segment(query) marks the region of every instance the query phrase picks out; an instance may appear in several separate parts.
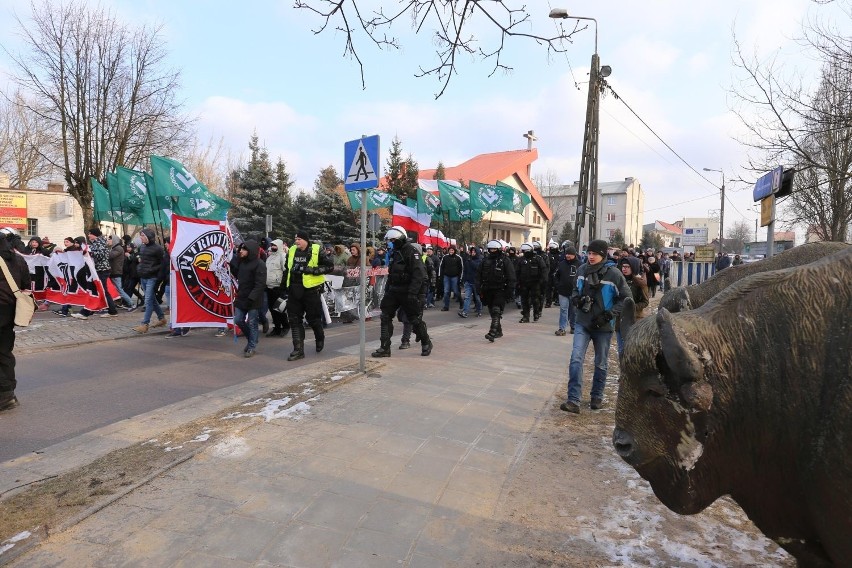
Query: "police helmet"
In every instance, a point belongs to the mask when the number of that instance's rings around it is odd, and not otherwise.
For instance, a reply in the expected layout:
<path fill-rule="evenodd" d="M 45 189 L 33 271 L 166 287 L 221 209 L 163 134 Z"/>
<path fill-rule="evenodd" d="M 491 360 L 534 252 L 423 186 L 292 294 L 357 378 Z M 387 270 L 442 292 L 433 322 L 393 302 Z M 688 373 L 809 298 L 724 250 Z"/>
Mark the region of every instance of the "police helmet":
<path fill-rule="evenodd" d="M 564 253 L 568 248 L 574 248 L 574 243 L 570 240 L 566 240 L 561 244 L 561 248 Z"/>
<path fill-rule="evenodd" d="M 394 226 L 389 229 L 385 235 L 384 239 L 387 241 L 394 241 L 400 244 L 404 244 L 407 238 L 407 234 L 404 228 L 400 226 Z"/>
<path fill-rule="evenodd" d="M 498 240 L 491 240 L 487 243 L 486 247 L 489 251 L 496 250 L 502 250 L 503 246 L 501 242 Z"/>
<path fill-rule="evenodd" d="M 520 252 L 523 253 L 528 252 L 532 252 L 534 249 L 533 245 L 529 243 L 523 243 L 520 247 Z"/>
<path fill-rule="evenodd" d="M 559 248 L 559 244 L 554 240 L 550 240 L 548 244 L 548 249 L 555 250 Z"/>
<path fill-rule="evenodd" d="M 0 233 L 10 237 L 13 236 L 19 236 L 19 232 L 15 229 L 10 227 L 5 227 L 1 229 L 0 228 Z"/>
<path fill-rule="evenodd" d="M 542 250 L 542 246 L 540 242 L 541 241 L 534 241 L 532 244 L 532 248 L 536 251 L 540 251 Z"/>

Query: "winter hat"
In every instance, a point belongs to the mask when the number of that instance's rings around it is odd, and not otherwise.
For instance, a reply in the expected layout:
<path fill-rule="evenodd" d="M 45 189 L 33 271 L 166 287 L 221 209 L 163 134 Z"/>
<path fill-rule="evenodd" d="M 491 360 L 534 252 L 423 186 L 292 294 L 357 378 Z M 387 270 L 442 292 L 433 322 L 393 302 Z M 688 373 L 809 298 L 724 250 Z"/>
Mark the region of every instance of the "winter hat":
<path fill-rule="evenodd" d="M 571 246 L 568 247 L 567 246 L 564 254 L 570 254 L 576 256 L 577 254 L 577 252 L 575 248 Z"/>
<path fill-rule="evenodd" d="M 298 238 L 308 241 L 310 241 L 310 232 L 304 229 L 299 229 L 301 230 L 297 230 L 295 235 L 297 239 Z"/>
<path fill-rule="evenodd" d="M 598 239 L 593 241 L 588 245 L 587 250 L 589 253 L 593 252 L 598 254 L 604 258 L 606 258 L 608 253 L 608 246 L 607 242 L 603 240 Z"/>

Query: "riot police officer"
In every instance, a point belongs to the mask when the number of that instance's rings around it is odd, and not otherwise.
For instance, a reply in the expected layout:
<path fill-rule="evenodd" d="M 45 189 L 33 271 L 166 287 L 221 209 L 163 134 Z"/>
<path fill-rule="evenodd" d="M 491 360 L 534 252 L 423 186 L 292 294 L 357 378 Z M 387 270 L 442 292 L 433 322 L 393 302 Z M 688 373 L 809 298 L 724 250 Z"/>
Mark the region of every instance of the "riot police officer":
<path fill-rule="evenodd" d="M 401 307 L 412 326 L 412 330 L 421 344 L 421 356 L 427 356 L 431 353 L 433 345 L 429 337 L 426 325 L 422 318 L 423 305 L 427 280 L 426 267 L 418 251 L 408 240 L 405 228 L 394 226 L 386 232 L 385 239 L 388 243 L 390 259 L 388 267 L 388 279 L 385 293 L 381 301 L 380 332 L 380 347 L 372 353 L 372 357 L 390 357 L 393 331 L 393 319 L 397 311 Z"/>
<path fill-rule="evenodd" d="M 559 245 L 555 240 L 551 240 L 548 244 L 548 248 L 545 259 L 548 265 L 548 282 L 544 294 L 545 308 L 549 308 L 553 304 L 558 302 L 558 293 L 555 288 L 555 282 L 554 277 L 557 267 L 563 256 L 560 250 Z"/>
<path fill-rule="evenodd" d="M 541 317 L 542 307 L 542 290 L 547 278 L 547 266 L 542 256 L 535 254 L 534 245 L 525 242 L 520 248 L 522 256 L 518 264 L 518 271 L 517 275 L 522 305 L 522 317 L 518 323 L 529 323 L 531 305 L 533 310 L 533 315 L 535 322 Z"/>
<path fill-rule="evenodd" d="M 505 303 L 513 296 L 515 287 L 515 271 L 511 260 L 503 254 L 502 245 L 498 240 L 491 240 L 486 244 L 487 253 L 480 265 L 476 275 L 476 291 L 481 297 L 488 310 L 491 317 L 491 324 L 488 332 L 484 337 L 493 343 L 495 338 L 503 337 L 501 319 Z"/>

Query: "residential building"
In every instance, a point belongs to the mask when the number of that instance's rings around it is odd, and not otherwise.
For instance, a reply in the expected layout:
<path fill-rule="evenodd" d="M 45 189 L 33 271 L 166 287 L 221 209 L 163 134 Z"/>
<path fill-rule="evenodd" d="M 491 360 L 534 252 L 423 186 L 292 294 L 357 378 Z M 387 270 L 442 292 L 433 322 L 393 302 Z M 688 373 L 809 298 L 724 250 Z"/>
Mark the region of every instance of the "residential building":
<path fill-rule="evenodd" d="M 656 222 L 643 225 L 642 230 L 643 235 L 647 232 L 658 236 L 662 239 L 664 247 L 681 248 L 682 230 L 679 225 L 667 223 L 659 220 L 654 221 Z M 625 244 L 631 244 L 629 242 Z"/>
<path fill-rule="evenodd" d="M 474 157 L 456 166 L 445 167 L 445 179 L 459 181 L 466 185 L 471 180 L 482 183 L 493 184 L 502 182 L 529 195 L 531 201 L 522 214 L 504 211 L 493 211 L 486 214 L 483 220 L 488 226 L 487 239 L 501 239 L 518 247 L 522 242 L 547 241 L 548 223 L 552 215 L 551 209 L 531 179 L 531 165 L 539 157 L 536 147 L 525 150 L 516 150 L 482 154 Z M 436 170 L 420 170 L 420 177 L 424 179 L 432 179 Z"/>
<path fill-rule="evenodd" d="M 620 230 L 627 244 L 637 244 L 641 240 L 645 197 L 639 179 L 632 177 L 627 177 L 622 181 L 598 183 L 600 215 L 596 216 L 596 237 L 609 240 L 616 230 Z M 569 185 L 556 186 L 542 190 L 542 195 L 552 210 L 556 212 L 556 221 L 550 231 L 550 235 L 560 235 L 566 222 L 577 223 L 577 197 L 579 190 L 579 181 Z M 589 224 L 593 220 L 587 219 L 587 224 L 580 239 L 582 244 L 588 244 Z"/>
<path fill-rule="evenodd" d="M 63 182 L 49 182 L 46 189 L 32 189 L 20 190 L 9 187 L 9 175 L 0 174 L 0 227 L 11 227 L 18 230 L 25 242 L 32 236 L 49 236 L 54 243 L 61 243 L 65 236 L 79 236 L 83 230 L 83 218 L 82 209 L 75 199 L 67 193 Z"/>

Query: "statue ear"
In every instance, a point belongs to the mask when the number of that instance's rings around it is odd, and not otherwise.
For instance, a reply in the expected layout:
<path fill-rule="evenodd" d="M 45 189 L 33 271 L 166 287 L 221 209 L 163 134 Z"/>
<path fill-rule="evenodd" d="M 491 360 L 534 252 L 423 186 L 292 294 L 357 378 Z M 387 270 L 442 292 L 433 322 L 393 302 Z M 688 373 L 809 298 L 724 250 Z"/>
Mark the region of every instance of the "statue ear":
<path fill-rule="evenodd" d="M 682 335 L 674 328 L 672 316 L 669 311 L 661 307 L 657 313 L 656 320 L 659 332 L 663 357 L 669 369 L 674 373 L 677 383 L 682 384 L 692 381 L 700 382 L 704 376 L 704 368 L 702 363 L 687 343 Z"/>

